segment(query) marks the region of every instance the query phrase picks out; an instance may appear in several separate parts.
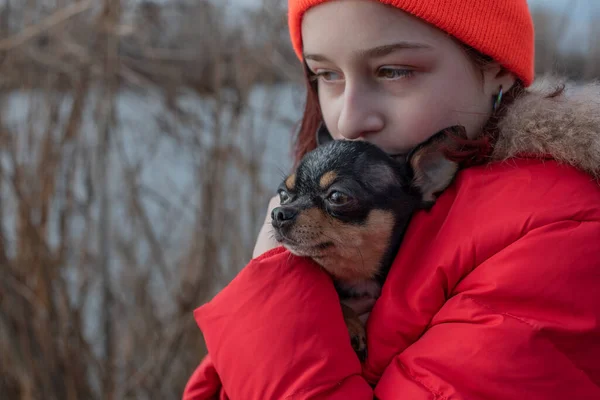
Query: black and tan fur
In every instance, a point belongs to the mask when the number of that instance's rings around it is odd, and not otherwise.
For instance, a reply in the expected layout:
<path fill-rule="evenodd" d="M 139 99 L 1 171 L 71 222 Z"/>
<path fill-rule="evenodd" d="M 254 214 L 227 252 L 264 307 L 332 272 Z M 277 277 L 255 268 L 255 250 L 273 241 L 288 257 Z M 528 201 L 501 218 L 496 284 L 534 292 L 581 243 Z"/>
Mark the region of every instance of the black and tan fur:
<path fill-rule="evenodd" d="M 283 181 L 279 189 L 281 205 L 273 210 L 272 217 L 275 239 L 296 255 L 310 257 L 332 275 L 341 300 L 361 296 L 378 297 L 389 268 L 398 249 L 408 222 L 416 210 L 431 206 L 437 194 L 450 184 L 458 168 L 455 163 L 445 158 L 443 151 L 451 142 L 445 132 L 441 132 L 419 146 L 403 161 L 396 160 L 374 145 L 361 141 L 334 141 L 320 147 L 304 156 L 295 172 Z M 364 329 L 358 317 L 346 306 L 342 305 L 353 347 L 361 358 L 365 357 L 366 345 Z M 463 134 L 463 130 L 456 126 L 453 133 Z"/>
<path fill-rule="evenodd" d="M 562 163 L 575 167 L 588 173 L 596 179 L 600 178 L 600 92 L 600 82 L 570 87 L 558 94 L 554 90 L 563 83 L 554 79 L 543 78 L 539 80 L 530 88 L 515 99 L 514 103 L 507 107 L 505 115 L 498 125 L 499 135 L 490 158 L 490 162 L 507 160 L 524 155 L 536 157 L 550 157 Z M 429 149 L 430 157 L 421 157 L 421 166 L 414 156 L 401 169 L 392 168 L 384 171 L 400 174 L 400 186 L 404 186 L 409 197 L 414 195 L 413 190 L 416 186 L 423 199 L 433 200 L 437 180 L 436 167 L 445 166 L 443 170 L 451 172 L 457 166 L 442 162 L 434 139 L 420 148 Z M 287 245 L 285 237 L 293 237 L 290 232 L 299 232 L 298 242 L 315 243 L 324 235 L 304 236 L 298 226 L 287 233 L 279 232 L 279 240 L 292 250 L 307 256 L 318 255 L 317 247 Z M 337 221 L 323 209 L 322 194 L 316 196 L 316 203 L 304 203 L 303 207 L 314 208 L 320 224 L 331 229 L 330 225 L 347 226 L 343 221 Z M 375 292 L 384 278 L 392 258 L 385 256 L 378 266 L 365 266 L 365 271 L 377 271 L 378 275 L 367 281 L 376 284 L 357 286 Z M 310 184 L 310 175 L 303 173 L 288 179 L 289 187 L 283 189 L 292 191 L 292 199 L 287 205 L 292 207 L 301 196 L 301 186 Z M 351 310 L 345 309 L 346 322 L 353 337 L 365 338 L 361 323 L 356 319 Z M 324 149 L 309 157 L 313 160 L 297 169 L 313 169 L 322 175 L 330 171 L 319 170 L 315 161 L 327 155 Z M 354 267 L 348 265 L 342 269 L 329 263 L 324 266 L 339 274 L 347 270 L 362 270 L 362 258 L 357 258 Z M 337 249 L 326 249 L 332 254 L 337 251 L 350 252 L 345 243 L 356 243 L 357 238 L 353 237 L 339 244 Z M 355 282 L 340 275 L 336 280 L 338 287 L 344 286 L 352 288 Z M 387 174 L 380 174 L 377 179 L 367 182 L 378 187 L 390 179 L 382 179 Z M 363 224 L 365 231 L 375 228 L 375 213 L 369 220 L 371 225 Z M 403 229 L 392 230 L 391 236 L 399 242 Z M 363 348 L 355 339 L 355 348 L 359 351 Z M 390 244 L 388 255 L 395 253 L 391 249 L 397 244 Z M 393 165 L 392 161 L 386 160 L 382 164 Z M 387 229 L 377 229 L 376 236 Z M 389 208 L 381 210 L 381 213 L 390 212 Z M 386 221 L 383 228 L 393 225 Z M 372 255 L 382 250 L 373 250 Z M 341 298 L 345 294 L 342 287 Z M 414 206 L 411 198 L 410 207 Z M 311 224 L 318 226 L 314 220 Z M 374 239 L 367 244 L 375 243 Z M 343 236 L 336 240 L 344 240 Z"/>

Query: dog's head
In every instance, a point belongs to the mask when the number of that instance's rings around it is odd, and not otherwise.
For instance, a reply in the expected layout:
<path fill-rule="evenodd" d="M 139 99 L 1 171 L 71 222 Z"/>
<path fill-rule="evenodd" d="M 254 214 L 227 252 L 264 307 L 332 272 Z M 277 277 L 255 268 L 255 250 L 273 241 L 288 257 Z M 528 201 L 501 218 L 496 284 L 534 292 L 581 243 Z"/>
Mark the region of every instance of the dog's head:
<path fill-rule="evenodd" d="M 377 274 L 394 238 L 400 236 L 412 214 L 419 208 L 430 206 L 438 193 L 450 184 L 458 168 L 457 164 L 444 157 L 444 146 L 448 141 L 447 136 L 441 133 L 414 149 L 404 161 L 396 160 L 374 145 L 363 141 L 333 141 L 317 148 L 303 158 L 295 171 L 283 181 L 278 190 L 281 204 L 272 211 L 272 224 L 276 240 L 296 255 L 311 257 L 337 279 L 348 281 L 356 281 L 373 278 Z"/>

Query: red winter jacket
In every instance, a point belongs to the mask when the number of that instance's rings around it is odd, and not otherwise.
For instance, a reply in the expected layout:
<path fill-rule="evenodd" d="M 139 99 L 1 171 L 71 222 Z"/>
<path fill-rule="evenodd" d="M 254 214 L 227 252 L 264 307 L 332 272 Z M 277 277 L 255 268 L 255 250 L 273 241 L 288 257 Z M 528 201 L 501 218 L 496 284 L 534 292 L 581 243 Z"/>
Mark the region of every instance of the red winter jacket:
<path fill-rule="evenodd" d="M 551 160 L 516 158 L 460 171 L 453 185 L 442 194 L 431 211 L 418 213 L 413 219 L 378 300 L 367 322 L 368 358 L 361 367 L 351 347 L 335 290 L 329 277 L 308 259 L 294 257 L 280 247 L 250 262 L 232 282 L 210 302 L 196 310 L 195 317 L 205 337 L 209 355 L 198 368 L 185 388 L 184 399 L 231 399 L 235 400 L 304 399 L 498 399 L 600 399 L 600 185 L 581 169 L 595 172 L 588 165 L 600 166 L 600 123 L 591 129 L 571 120 L 569 127 L 578 128 L 576 140 L 588 140 L 581 158 L 572 161 L 580 170 Z M 534 150 L 537 131 L 532 125 L 516 149 L 510 147 L 515 141 L 500 137 L 496 157 Z M 537 112 L 554 106 L 539 96 Z M 542 147 L 561 160 L 557 147 Z M 526 117 L 531 109 L 515 108 Z M 512 121 L 511 130 L 521 122 Z"/>

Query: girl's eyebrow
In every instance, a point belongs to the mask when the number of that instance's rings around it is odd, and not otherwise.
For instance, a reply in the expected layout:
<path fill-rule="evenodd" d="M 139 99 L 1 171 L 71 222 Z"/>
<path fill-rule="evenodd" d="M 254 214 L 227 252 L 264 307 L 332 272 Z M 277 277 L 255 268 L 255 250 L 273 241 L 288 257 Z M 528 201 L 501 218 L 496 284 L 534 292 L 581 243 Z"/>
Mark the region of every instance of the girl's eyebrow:
<path fill-rule="evenodd" d="M 415 42 L 399 42 L 393 44 L 383 45 L 364 50 L 360 50 L 356 52 L 355 56 L 359 58 L 379 58 L 399 50 L 413 49 L 422 50 L 431 50 L 434 48 L 429 45 Z M 328 62 L 329 60 L 324 55 L 318 54 L 312 54 L 304 53 L 304 60 L 311 60 L 319 62 Z"/>

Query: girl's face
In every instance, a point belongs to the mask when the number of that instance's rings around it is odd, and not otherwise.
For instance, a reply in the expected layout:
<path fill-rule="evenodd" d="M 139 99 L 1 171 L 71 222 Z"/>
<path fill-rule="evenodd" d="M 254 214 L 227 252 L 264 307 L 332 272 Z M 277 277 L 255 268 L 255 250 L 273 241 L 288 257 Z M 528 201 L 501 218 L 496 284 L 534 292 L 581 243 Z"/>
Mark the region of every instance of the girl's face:
<path fill-rule="evenodd" d="M 482 71 L 477 69 L 462 47 L 442 31 L 398 9 L 370 0 L 345 0 L 328 2 L 312 8 L 304 15 L 302 27 L 303 51 L 309 69 L 317 76 L 319 100 L 325 124 L 335 139 L 362 139 L 372 142 L 391 154 L 402 154 L 444 128 L 459 124 L 465 126 L 470 137 L 477 135 L 491 115 L 494 98 L 501 84 L 506 92 L 515 82 L 515 77 L 493 62 Z"/>

